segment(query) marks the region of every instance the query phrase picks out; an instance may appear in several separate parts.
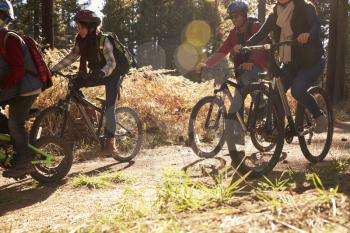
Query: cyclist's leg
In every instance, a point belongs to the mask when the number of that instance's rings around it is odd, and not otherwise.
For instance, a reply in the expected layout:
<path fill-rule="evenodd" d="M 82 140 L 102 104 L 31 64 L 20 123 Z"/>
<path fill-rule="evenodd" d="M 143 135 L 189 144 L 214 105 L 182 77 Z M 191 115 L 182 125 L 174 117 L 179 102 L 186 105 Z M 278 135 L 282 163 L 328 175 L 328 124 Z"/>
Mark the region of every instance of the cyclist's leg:
<path fill-rule="evenodd" d="M 114 137 L 116 128 L 115 110 L 118 91 L 118 87 L 119 77 L 111 77 L 111 80 L 105 85 L 106 95 L 106 106 L 105 119 L 106 117 L 105 133 L 107 137 Z"/>
<path fill-rule="evenodd" d="M 299 103 L 308 109 L 313 116 L 315 118 L 319 118 L 317 117 L 321 116 L 321 112 L 315 100 L 312 96 L 307 90 L 315 83 L 322 73 L 324 69 L 324 61 L 321 61 L 321 62 L 312 67 L 308 69 L 303 69 L 299 71 L 292 85 L 291 91 L 292 95 L 298 102 Z"/>
<path fill-rule="evenodd" d="M 240 115 L 243 116 L 244 107 L 242 109 L 242 101 L 243 103 L 242 96 L 240 90 L 236 89 L 236 91 L 233 97 L 233 102 L 232 102 L 228 112 L 228 119 L 225 120 L 225 124 L 226 128 L 225 133 L 227 143 L 230 151 L 233 150 L 235 152 L 236 148 L 235 144 L 244 145 L 244 133 L 242 128 L 240 124 L 237 120 L 235 116 L 236 112 L 240 110 Z M 258 80 L 258 75 L 261 71 L 259 67 L 254 66 L 252 70 L 246 71 L 237 78 L 238 85 L 245 86 L 249 84 Z"/>
<path fill-rule="evenodd" d="M 115 77 L 110 77 L 110 80 L 106 83 L 105 87 L 106 93 L 106 103 L 105 118 L 106 120 L 104 132 L 106 139 L 105 147 L 104 148 L 100 153 L 100 155 L 104 156 L 108 156 L 119 152 L 117 150 L 115 147 L 114 140 L 116 128 L 116 118 L 115 113 L 116 103 L 118 92 L 118 88 L 119 76 L 113 76 Z"/>
<path fill-rule="evenodd" d="M 9 101 L 9 128 L 12 140 L 13 147 L 18 157 L 18 162 L 16 166 L 4 172 L 4 176 L 11 176 L 15 177 L 20 176 L 27 174 L 32 171 L 33 168 L 30 163 L 31 159 L 31 155 L 28 146 L 28 135 L 25 129 L 25 121 L 29 113 L 30 108 L 36 99 L 37 95 L 31 96 L 19 96 Z"/>
<path fill-rule="evenodd" d="M 73 90 L 79 94 L 80 96 L 85 97 L 83 93 L 80 89 L 85 86 L 85 81 L 86 83 L 85 79 L 81 78 L 83 77 L 79 77 L 73 80 Z"/>

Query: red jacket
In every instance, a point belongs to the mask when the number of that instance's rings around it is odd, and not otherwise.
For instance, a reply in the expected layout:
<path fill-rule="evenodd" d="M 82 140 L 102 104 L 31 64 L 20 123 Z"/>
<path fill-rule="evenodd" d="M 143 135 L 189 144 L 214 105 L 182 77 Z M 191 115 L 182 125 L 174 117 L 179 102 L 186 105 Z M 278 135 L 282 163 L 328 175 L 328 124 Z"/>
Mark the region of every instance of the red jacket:
<path fill-rule="evenodd" d="M 239 44 L 238 41 L 236 28 L 235 28 L 230 31 L 228 38 L 227 36 L 227 38 L 218 50 L 212 55 L 211 55 L 206 63 L 208 67 L 212 67 L 216 65 L 218 63 L 229 53 L 231 53 L 231 56 L 234 57 L 233 49 L 235 45 Z M 267 63 L 268 55 L 266 51 L 252 51 L 249 57 L 247 62 L 253 63 L 254 64 L 258 66 L 262 69 L 265 70 L 267 67 Z M 245 31 L 244 37 L 244 41 L 246 41 L 259 30 L 262 25 L 261 23 L 256 21 L 252 23 L 251 33 L 249 36 L 247 31 L 246 33 Z M 239 67 L 242 63 L 237 60 L 239 59 L 234 59 L 235 67 Z M 262 44 L 268 43 L 267 42 L 267 41 L 263 41 Z"/>
<path fill-rule="evenodd" d="M 0 77 L 0 85 L 4 85 L 4 88 L 9 88 L 15 85 L 20 81 L 22 80 L 25 74 L 25 70 L 24 57 L 22 47 L 20 41 L 16 38 L 12 36 L 9 36 L 6 43 L 6 47 L 5 49 L 6 53 L 4 56 L 1 52 L 0 54 L 8 64 L 9 68 L 8 72 L 4 75 Z M 0 37 L 1 37 L 3 36 L 4 28 L 0 33 Z M 3 41 L 2 37 L 0 41 Z"/>

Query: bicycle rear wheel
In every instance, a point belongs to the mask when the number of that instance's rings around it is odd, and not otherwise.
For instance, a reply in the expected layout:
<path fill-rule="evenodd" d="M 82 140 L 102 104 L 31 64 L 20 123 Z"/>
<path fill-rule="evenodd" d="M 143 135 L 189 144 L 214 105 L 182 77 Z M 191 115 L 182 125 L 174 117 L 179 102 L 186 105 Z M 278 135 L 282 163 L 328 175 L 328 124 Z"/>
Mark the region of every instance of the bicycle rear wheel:
<path fill-rule="evenodd" d="M 114 139 L 115 148 L 117 149 L 118 153 L 114 154 L 113 158 L 121 162 L 127 162 L 132 160 L 139 152 L 141 148 L 143 141 L 143 129 L 141 120 L 138 113 L 134 109 L 127 107 L 117 107 L 115 111 L 116 119 L 116 131 Z"/>
<path fill-rule="evenodd" d="M 251 172 L 250 177 L 257 177 L 265 175 L 273 169 L 279 160 L 283 148 L 284 140 L 284 119 L 280 110 L 281 106 L 278 104 L 277 99 L 264 85 L 256 84 L 252 84 L 247 86 L 241 91 L 242 95 L 242 102 L 244 109 L 244 113 L 242 119 L 247 128 L 246 135 L 242 135 L 241 143 L 237 143 L 231 139 L 236 136 L 227 137 L 229 148 L 233 166 L 241 172 L 246 173 Z M 231 125 L 235 125 L 235 130 L 241 127 L 237 120 L 233 119 Z M 258 146 L 256 146 L 256 139 L 259 138 Z M 235 150 L 230 147 L 235 143 Z M 230 127 L 226 124 L 226 131 Z M 244 132 L 242 128 L 240 132 Z"/>
<path fill-rule="evenodd" d="M 298 104 L 297 111 L 296 122 L 297 120 L 297 128 L 299 132 L 303 132 L 303 135 L 298 135 L 301 150 L 306 159 L 313 163 L 315 163 L 323 161 L 327 155 L 330 149 L 332 143 L 333 135 L 333 112 L 331 104 L 328 98 L 326 92 L 322 88 L 318 87 L 312 87 L 308 92 L 313 96 L 317 103 L 322 113 L 327 119 L 327 130 L 323 133 L 317 134 L 313 132 L 314 126 L 314 120 L 310 112 L 302 106 Z"/>
<path fill-rule="evenodd" d="M 190 116 L 188 131 L 189 143 L 191 147 L 195 154 L 202 158 L 211 158 L 218 154 L 222 148 L 225 142 L 224 134 L 225 126 L 225 120 L 226 112 L 225 107 L 223 103 L 218 97 L 214 96 L 207 96 L 198 101 L 198 103 L 194 106 Z"/>

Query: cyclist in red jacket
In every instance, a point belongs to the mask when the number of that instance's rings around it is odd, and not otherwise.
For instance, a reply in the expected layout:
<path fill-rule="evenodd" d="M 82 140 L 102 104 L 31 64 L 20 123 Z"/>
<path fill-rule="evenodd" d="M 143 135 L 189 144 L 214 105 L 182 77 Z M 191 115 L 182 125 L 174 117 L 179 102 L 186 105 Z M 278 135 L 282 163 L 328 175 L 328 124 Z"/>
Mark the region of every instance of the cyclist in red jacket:
<path fill-rule="evenodd" d="M 230 31 L 229 35 L 218 50 L 214 54 L 210 56 L 206 62 L 199 63 L 196 68 L 196 72 L 200 73 L 204 67 L 212 68 L 216 65 L 230 53 L 231 57 L 233 60 L 236 72 L 235 73 L 237 83 L 243 86 L 247 85 L 258 80 L 258 74 L 265 71 L 267 68 L 268 55 L 266 51 L 252 51 L 251 53 L 242 55 L 234 50 L 236 45 L 244 44 L 253 35 L 258 32 L 262 24 L 256 20 L 248 17 L 248 4 L 243 1 L 235 1 L 228 6 L 227 11 L 229 17 L 232 21 L 235 27 Z M 236 144 L 244 144 L 244 132 L 235 119 L 233 122 L 227 122 L 226 125 L 228 127 L 227 133 L 230 133 L 226 137 Z M 240 108 L 242 103 L 239 93 L 235 93 L 234 99 L 229 110 L 230 113 L 236 113 Z M 262 43 L 266 43 L 268 41 L 262 41 Z"/>
<path fill-rule="evenodd" d="M 24 126 L 30 109 L 32 105 L 41 91 L 42 84 L 38 77 L 26 71 L 29 70 L 37 70 L 31 57 L 30 52 L 24 41 L 20 37 L 12 35 L 8 32 L 7 26 L 14 18 L 14 13 L 11 3 L 7 0 L 0 0 L 0 106 L 9 105 L 9 111 L 8 128 L 4 127 L 10 134 L 12 138 L 12 142 L 15 153 L 14 158 L 15 162 L 11 168 L 3 172 L 3 176 L 17 178 L 21 177 L 32 172 L 34 168 L 31 163 L 31 153 L 28 148 L 28 136 Z M 6 119 L 4 115 L 0 113 L 3 120 Z"/>

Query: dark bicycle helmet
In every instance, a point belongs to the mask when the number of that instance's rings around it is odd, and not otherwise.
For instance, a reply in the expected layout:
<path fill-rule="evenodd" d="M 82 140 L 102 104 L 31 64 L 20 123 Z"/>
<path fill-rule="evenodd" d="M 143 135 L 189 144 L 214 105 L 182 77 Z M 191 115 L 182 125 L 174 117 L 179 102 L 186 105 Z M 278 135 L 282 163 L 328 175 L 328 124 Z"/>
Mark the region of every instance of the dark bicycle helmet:
<path fill-rule="evenodd" d="M 5 12 L 5 13 L 9 20 L 14 20 L 14 13 L 12 5 L 8 0 L 0 0 L 0 11 Z"/>
<path fill-rule="evenodd" d="M 233 13 L 247 13 L 248 11 L 248 4 L 244 1 L 234 1 L 236 2 L 232 2 L 227 8 L 227 12 L 229 15 Z"/>
<path fill-rule="evenodd" d="M 90 10 L 79 10 L 74 17 L 74 21 L 82 23 L 94 23 L 98 25 L 102 24 L 101 23 L 101 20 L 99 16 L 94 12 Z"/>

